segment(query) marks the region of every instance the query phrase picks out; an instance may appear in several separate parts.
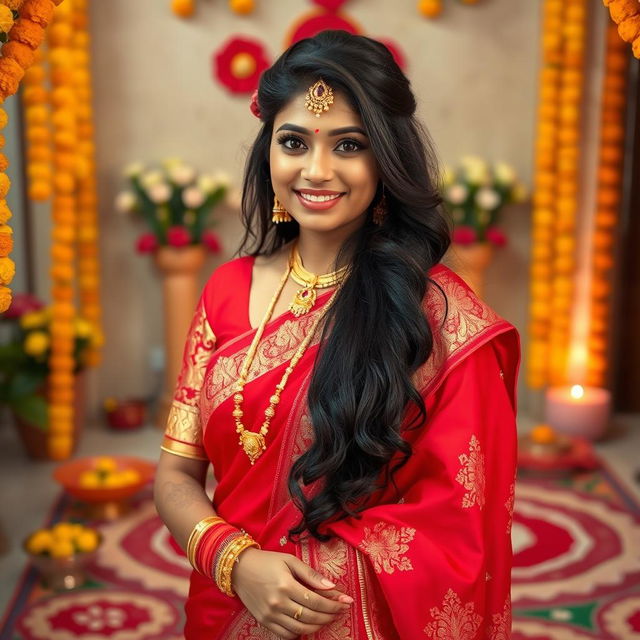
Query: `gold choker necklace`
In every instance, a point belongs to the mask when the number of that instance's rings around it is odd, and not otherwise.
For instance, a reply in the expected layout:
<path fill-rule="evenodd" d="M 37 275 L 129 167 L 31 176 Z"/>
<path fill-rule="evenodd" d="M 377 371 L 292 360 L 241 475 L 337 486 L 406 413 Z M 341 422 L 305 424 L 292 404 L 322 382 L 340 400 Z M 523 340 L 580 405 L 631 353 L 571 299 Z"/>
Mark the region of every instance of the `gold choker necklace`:
<path fill-rule="evenodd" d="M 298 284 L 303 285 L 303 288 L 297 291 L 293 300 L 288 309 L 297 317 L 307 313 L 311 310 L 317 299 L 317 294 L 316 289 L 327 288 L 341 283 L 347 273 L 348 267 L 346 266 L 341 268 L 336 271 L 321 275 L 317 275 L 310 272 L 304 268 L 298 249 L 297 242 L 292 249 L 290 261 L 290 265 L 291 269 L 290 274 L 292 279 Z"/>

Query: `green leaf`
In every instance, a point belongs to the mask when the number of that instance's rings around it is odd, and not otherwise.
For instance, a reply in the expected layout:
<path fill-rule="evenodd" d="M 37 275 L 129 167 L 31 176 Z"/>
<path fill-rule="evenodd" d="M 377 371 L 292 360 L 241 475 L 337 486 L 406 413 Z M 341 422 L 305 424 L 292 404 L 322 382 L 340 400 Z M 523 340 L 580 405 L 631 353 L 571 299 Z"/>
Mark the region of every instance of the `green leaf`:
<path fill-rule="evenodd" d="M 11 379 L 9 392 L 11 397 L 16 399 L 22 396 L 30 396 L 35 395 L 36 391 L 41 387 L 44 382 L 44 376 L 36 374 L 32 374 L 25 372 L 18 372 Z"/>
<path fill-rule="evenodd" d="M 15 414 L 24 421 L 34 425 L 43 430 L 46 430 L 48 426 L 48 405 L 43 397 L 34 395 L 30 396 L 25 396 L 12 403 L 11 407 Z"/>

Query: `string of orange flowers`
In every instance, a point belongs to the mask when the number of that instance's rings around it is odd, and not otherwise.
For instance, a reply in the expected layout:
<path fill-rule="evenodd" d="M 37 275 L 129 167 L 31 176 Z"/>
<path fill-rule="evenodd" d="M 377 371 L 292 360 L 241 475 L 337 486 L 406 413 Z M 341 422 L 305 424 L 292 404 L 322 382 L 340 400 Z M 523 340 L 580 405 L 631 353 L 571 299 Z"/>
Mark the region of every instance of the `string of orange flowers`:
<path fill-rule="evenodd" d="M 98 237 L 98 207 L 94 135 L 94 119 L 91 104 L 92 93 L 90 67 L 90 38 L 88 30 L 87 0 L 74 0 L 73 9 L 73 19 L 74 31 L 72 45 L 75 73 L 74 77 L 75 83 L 78 147 L 76 171 L 78 181 L 77 204 L 77 218 L 78 284 L 81 316 L 92 323 L 94 330 L 94 336 L 87 357 L 87 365 L 94 366 L 99 364 L 101 356 L 102 335 L 101 320 L 102 314 L 99 291 L 100 279 Z"/>
<path fill-rule="evenodd" d="M 545 0 L 542 9 L 541 66 L 539 77 L 539 97 L 537 130 L 535 148 L 535 165 L 532 222 L 532 241 L 530 271 L 529 335 L 527 365 L 527 381 L 530 387 L 536 389 L 541 388 L 548 382 L 550 307 L 548 303 L 551 293 L 553 269 L 553 227 L 556 214 L 555 208 L 558 182 L 556 152 L 557 148 L 560 89 L 560 67 L 562 59 L 563 0 Z"/>
<path fill-rule="evenodd" d="M 566 384 L 568 377 L 568 367 L 575 274 L 576 270 L 576 223 L 579 203 L 580 123 L 580 106 L 583 95 L 584 76 L 583 69 L 586 46 L 586 21 L 587 7 L 586 0 L 565 0 L 565 17 L 563 25 L 563 43 L 557 159 L 558 188 L 554 232 L 554 260 L 551 296 L 551 320 L 549 330 L 549 382 L 553 385 Z"/>
<path fill-rule="evenodd" d="M 618 34 L 624 41 L 632 43 L 632 50 L 635 57 L 640 59 L 640 3 L 636 0 L 603 0 L 604 5 L 608 7 L 612 19 L 618 26 Z"/>
<path fill-rule="evenodd" d="M 606 385 L 608 365 L 606 356 L 609 338 L 609 321 L 611 317 L 612 273 L 615 263 L 614 257 L 615 233 L 619 217 L 619 206 L 621 199 L 626 89 L 626 73 L 628 61 L 627 48 L 624 41 L 620 39 L 615 24 L 609 23 L 607 30 L 600 118 L 601 122 L 597 193 L 593 235 L 593 249 L 591 259 L 591 308 L 588 347 L 587 381 L 590 385 L 602 387 Z"/>
<path fill-rule="evenodd" d="M 51 94 L 54 156 L 54 169 L 52 215 L 53 220 L 51 254 L 52 303 L 51 308 L 51 337 L 48 416 L 49 424 L 48 453 L 52 459 L 63 459 L 70 456 L 73 449 L 75 368 L 74 347 L 75 330 L 74 321 L 76 314 L 74 295 L 76 220 L 76 199 L 75 152 L 77 143 L 73 59 L 70 43 L 73 32 L 71 0 L 67 1 L 56 9 L 49 42 L 49 59 L 52 90 Z"/>
<path fill-rule="evenodd" d="M 26 71 L 34 62 L 36 50 L 43 41 L 45 29 L 52 18 L 54 6 L 63 0 L 5 0 L 2 4 L 18 15 L 7 33 L 7 40 L 2 46 L 0 53 L 0 104 L 3 104 L 7 97 L 15 94 Z M 0 313 L 6 311 L 11 303 L 11 291 L 8 285 L 11 281 L 15 272 L 15 266 L 8 256 L 13 248 L 12 229 L 7 223 L 12 214 L 5 200 L 10 188 L 10 181 L 5 172 L 9 162 L 4 155 L 0 163 L 4 168 L 0 170 L 0 257 L 3 261 L 0 276 Z M 0 116 L 1 129 L 6 126 L 8 119 L 4 110 Z M 5 138 L 1 139 L 3 148 Z"/>

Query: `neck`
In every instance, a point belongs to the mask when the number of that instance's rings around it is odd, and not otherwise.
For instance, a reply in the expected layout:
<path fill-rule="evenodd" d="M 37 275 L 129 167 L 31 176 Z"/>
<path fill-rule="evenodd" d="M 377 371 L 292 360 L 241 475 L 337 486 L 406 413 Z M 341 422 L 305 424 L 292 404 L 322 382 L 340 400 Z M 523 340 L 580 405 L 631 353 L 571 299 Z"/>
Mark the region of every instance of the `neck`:
<path fill-rule="evenodd" d="M 307 271 L 317 275 L 322 275 L 334 271 L 334 264 L 339 251 L 345 241 L 355 229 L 351 228 L 341 229 L 336 229 L 330 232 L 320 232 L 308 230 L 301 227 L 298 239 L 298 249 L 303 265 Z M 344 266 L 340 263 L 337 268 Z"/>

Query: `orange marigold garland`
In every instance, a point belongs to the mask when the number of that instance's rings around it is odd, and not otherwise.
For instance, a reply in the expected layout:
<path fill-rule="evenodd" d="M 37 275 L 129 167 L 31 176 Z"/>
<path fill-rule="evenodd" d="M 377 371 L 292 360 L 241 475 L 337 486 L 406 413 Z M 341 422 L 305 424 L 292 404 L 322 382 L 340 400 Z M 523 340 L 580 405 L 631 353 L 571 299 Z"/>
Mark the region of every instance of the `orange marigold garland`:
<path fill-rule="evenodd" d="M 551 293 L 551 316 L 549 336 L 549 382 L 553 385 L 567 384 L 574 292 L 574 280 L 576 269 L 576 233 L 579 198 L 580 150 L 580 107 L 583 95 L 584 77 L 583 69 L 586 46 L 586 20 L 587 0 L 564 0 L 563 43 L 557 158 L 558 187 L 554 231 L 554 272 Z"/>
<path fill-rule="evenodd" d="M 74 81 L 75 88 L 78 142 L 78 153 L 76 159 L 76 173 L 78 181 L 77 238 L 80 309 L 82 317 L 91 322 L 94 328 L 94 336 L 88 356 L 87 365 L 94 366 L 100 363 L 100 349 L 102 342 L 101 318 L 102 314 L 99 291 L 100 280 L 98 238 L 97 182 L 96 173 L 93 112 L 91 107 L 90 42 L 88 23 L 87 0 L 74 0 L 73 24 L 75 29 L 72 42 L 72 50 L 75 70 Z"/>
<path fill-rule="evenodd" d="M 609 344 L 609 330 L 611 314 L 612 278 L 615 262 L 614 258 L 615 236 L 619 218 L 619 205 L 621 200 L 627 67 L 628 63 L 627 46 L 619 37 L 615 25 L 611 22 L 607 29 L 601 107 L 600 145 L 596 204 L 591 259 L 591 298 L 590 331 L 588 344 L 587 381 L 590 385 L 602 387 L 607 384 L 607 352 Z"/>
<path fill-rule="evenodd" d="M 533 388 L 541 388 L 548 382 L 549 346 L 549 332 L 551 313 L 549 302 L 552 287 L 553 265 L 553 239 L 558 185 L 557 146 L 560 103 L 560 87 L 562 54 L 563 0 L 545 0 L 543 5 L 541 49 L 542 61 L 539 77 L 539 95 L 537 136 L 535 146 L 535 164 L 533 206 L 533 220 L 530 277 L 529 338 L 527 364 L 527 382 Z"/>
<path fill-rule="evenodd" d="M 612 19 L 618 26 L 618 34 L 624 41 L 632 43 L 632 50 L 635 57 L 640 59 L 640 3 L 636 0 L 603 0 L 603 4 L 609 8 L 610 14 Z"/>
<path fill-rule="evenodd" d="M 48 408 L 49 426 L 48 450 L 52 459 L 63 459 L 69 457 L 73 450 L 75 362 L 73 350 L 75 333 L 74 320 L 76 313 L 74 302 L 74 286 L 76 247 L 76 196 L 75 153 L 77 141 L 73 64 L 69 39 L 59 39 L 54 37 L 49 49 L 49 62 L 51 67 L 54 168 L 52 213 L 53 223 L 51 253 L 52 305 L 50 367 L 49 385 L 50 391 Z M 54 18 L 54 32 L 67 31 L 72 25 L 71 0 L 57 8 Z"/>

